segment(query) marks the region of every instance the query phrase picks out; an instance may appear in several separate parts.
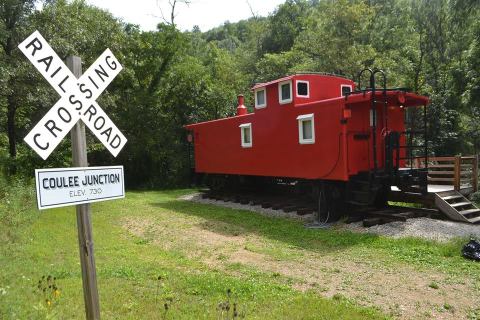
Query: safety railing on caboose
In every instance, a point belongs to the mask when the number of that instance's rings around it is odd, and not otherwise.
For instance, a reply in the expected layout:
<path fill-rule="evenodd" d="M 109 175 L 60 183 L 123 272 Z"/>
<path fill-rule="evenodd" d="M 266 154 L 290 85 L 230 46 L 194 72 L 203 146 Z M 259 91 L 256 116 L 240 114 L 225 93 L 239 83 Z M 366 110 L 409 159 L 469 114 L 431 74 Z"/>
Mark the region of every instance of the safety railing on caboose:
<path fill-rule="evenodd" d="M 472 156 L 461 156 L 439 157 L 428 157 L 428 183 L 436 185 L 452 185 L 455 190 L 459 191 L 462 189 L 472 188 L 472 192 L 476 192 L 478 189 L 478 155 Z M 424 159 L 416 158 L 414 166 L 417 168 L 425 168 Z"/>

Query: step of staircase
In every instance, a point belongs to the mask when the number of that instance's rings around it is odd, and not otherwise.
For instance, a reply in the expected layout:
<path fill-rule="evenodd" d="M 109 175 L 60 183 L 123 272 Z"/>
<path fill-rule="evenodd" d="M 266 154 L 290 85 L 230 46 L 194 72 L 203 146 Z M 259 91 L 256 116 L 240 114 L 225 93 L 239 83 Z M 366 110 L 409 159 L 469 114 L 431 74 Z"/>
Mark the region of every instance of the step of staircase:
<path fill-rule="evenodd" d="M 455 221 L 459 221 L 472 224 L 480 222 L 480 209 L 476 207 L 476 206 L 460 193 L 456 191 L 448 191 L 444 192 L 435 193 L 435 204 L 439 210 L 451 219 Z"/>

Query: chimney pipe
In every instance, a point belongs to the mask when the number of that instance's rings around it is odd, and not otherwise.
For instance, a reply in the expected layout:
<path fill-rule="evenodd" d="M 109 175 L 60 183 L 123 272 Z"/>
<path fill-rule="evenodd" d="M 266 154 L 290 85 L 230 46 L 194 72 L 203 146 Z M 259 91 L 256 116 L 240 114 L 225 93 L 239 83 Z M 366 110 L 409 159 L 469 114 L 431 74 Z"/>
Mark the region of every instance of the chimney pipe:
<path fill-rule="evenodd" d="M 238 101 L 237 112 L 237 116 L 243 115 L 247 114 L 247 109 L 244 105 L 244 96 L 242 95 L 238 95 L 237 97 Z"/>

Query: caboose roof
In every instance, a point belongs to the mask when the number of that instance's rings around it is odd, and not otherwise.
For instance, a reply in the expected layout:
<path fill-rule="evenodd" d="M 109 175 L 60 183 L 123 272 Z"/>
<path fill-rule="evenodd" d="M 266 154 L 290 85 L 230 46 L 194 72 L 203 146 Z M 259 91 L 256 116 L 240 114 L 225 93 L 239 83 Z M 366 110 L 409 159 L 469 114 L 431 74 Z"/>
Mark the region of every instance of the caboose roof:
<path fill-rule="evenodd" d="M 327 73 L 313 72 L 301 72 L 290 75 L 264 83 L 256 83 L 251 89 L 251 90 L 255 90 L 259 88 L 265 87 L 269 85 L 273 84 L 290 80 L 298 76 L 307 76 L 328 77 L 332 77 L 342 79 L 346 79 L 350 80 L 348 78 L 332 74 Z"/>

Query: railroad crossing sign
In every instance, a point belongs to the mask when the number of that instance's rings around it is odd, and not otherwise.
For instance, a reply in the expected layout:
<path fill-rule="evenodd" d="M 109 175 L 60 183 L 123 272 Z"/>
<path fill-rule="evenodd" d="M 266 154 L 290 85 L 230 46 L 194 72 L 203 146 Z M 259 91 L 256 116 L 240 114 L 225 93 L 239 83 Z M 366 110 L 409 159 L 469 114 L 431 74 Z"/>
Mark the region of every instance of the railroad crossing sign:
<path fill-rule="evenodd" d="M 66 57 L 67 67 L 37 30 L 19 45 L 20 49 L 59 94 L 61 98 L 46 114 L 23 140 L 45 160 L 58 145 L 68 132 L 71 132 L 73 165 L 75 169 L 36 170 L 37 197 L 39 197 L 39 208 L 59 206 L 66 204 L 81 203 L 76 205 L 77 225 L 86 317 L 89 320 L 100 320 L 99 300 L 96 277 L 90 202 L 124 197 L 123 167 L 108 167 L 88 168 L 85 129 L 84 123 L 115 157 L 128 141 L 95 101 L 108 85 L 123 68 L 108 48 L 82 76 L 81 58 L 73 56 Z M 107 182 L 108 186 L 102 188 Z"/>
<path fill-rule="evenodd" d="M 75 124 L 81 119 L 110 152 L 116 157 L 127 141 L 125 137 L 101 108 L 95 101 L 108 85 L 123 68 L 110 50 L 106 49 L 103 53 L 81 77 L 77 78 L 62 61 L 39 32 L 35 31 L 19 45 L 19 48 L 57 92 L 62 97 L 47 113 L 23 140 L 45 160 L 58 145 Z"/>

